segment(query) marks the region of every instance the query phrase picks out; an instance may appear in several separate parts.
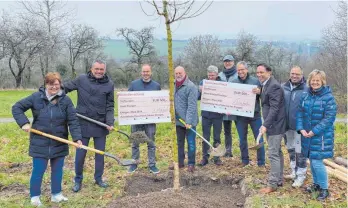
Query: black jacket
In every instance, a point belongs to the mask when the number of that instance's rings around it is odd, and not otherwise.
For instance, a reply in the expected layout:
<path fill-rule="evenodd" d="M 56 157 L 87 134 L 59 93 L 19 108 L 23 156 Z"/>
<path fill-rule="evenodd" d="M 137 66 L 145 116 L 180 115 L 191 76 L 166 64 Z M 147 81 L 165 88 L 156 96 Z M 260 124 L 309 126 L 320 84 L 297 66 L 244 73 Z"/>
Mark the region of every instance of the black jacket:
<path fill-rule="evenodd" d="M 17 123 L 21 127 L 30 122 L 24 113 L 29 109 L 32 109 L 33 119 L 32 128 L 56 136 L 66 139 L 68 139 L 68 125 L 71 134 L 74 141 L 81 139 L 81 132 L 75 109 L 70 98 L 63 93 L 61 96 L 58 96 L 56 104 L 49 103 L 45 93 L 45 89 L 42 87 L 36 92 L 29 96 L 17 102 L 12 108 L 12 114 Z M 68 155 L 69 153 L 68 145 L 55 140 L 32 133 L 30 133 L 30 138 L 29 155 L 33 157 L 40 157 L 49 159 Z"/>
<path fill-rule="evenodd" d="M 74 80 L 64 83 L 65 92 L 67 93 L 74 90 L 77 90 L 78 97 L 76 109 L 78 113 L 86 116 L 98 121 L 105 123 L 110 126 L 114 126 L 114 84 L 109 78 L 106 74 L 102 79 L 96 79 L 90 71 L 85 75 L 81 75 Z M 90 122 L 79 118 L 81 128 L 83 137 L 105 137 L 109 132 L 106 128 Z"/>
<path fill-rule="evenodd" d="M 286 121 L 284 96 L 284 92 L 281 86 L 277 80 L 272 77 L 271 76 L 263 88 L 262 86 L 261 99 L 262 114 L 264 121 L 263 126 L 267 127 L 267 135 L 275 135 L 284 134 L 286 130 Z"/>

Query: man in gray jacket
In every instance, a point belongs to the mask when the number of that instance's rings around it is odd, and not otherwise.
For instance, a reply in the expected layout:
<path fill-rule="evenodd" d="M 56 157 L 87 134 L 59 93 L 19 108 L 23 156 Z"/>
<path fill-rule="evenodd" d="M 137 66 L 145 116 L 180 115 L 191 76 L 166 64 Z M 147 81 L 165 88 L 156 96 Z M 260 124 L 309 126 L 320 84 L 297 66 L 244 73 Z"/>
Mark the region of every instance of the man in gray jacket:
<path fill-rule="evenodd" d="M 155 155 L 156 149 L 155 142 L 156 126 L 155 122 L 151 124 L 140 124 L 131 126 L 131 131 L 134 132 L 141 131 L 145 131 L 146 135 L 154 142 L 148 144 L 148 165 L 150 172 L 156 174 L 160 172 L 156 165 Z M 147 64 L 143 64 L 141 71 L 141 78 L 136 80 L 132 81 L 129 87 L 128 91 L 156 91 L 161 90 L 160 84 L 156 82 L 151 79 L 152 71 L 151 66 Z M 138 143 L 133 142 L 132 147 L 132 159 L 139 160 L 140 156 L 139 145 Z M 135 172 L 137 168 L 137 164 L 132 164 L 129 168 L 128 172 L 131 173 Z"/>
<path fill-rule="evenodd" d="M 188 144 L 188 172 L 194 172 L 195 163 L 196 145 L 195 140 L 196 134 L 192 131 L 190 129 L 196 130 L 196 127 L 198 123 L 198 117 L 197 102 L 198 90 L 195 85 L 195 84 L 191 82 L 187 76 L 184 68 L 180 66 L 175 68 L 175 92 L 174 103 L 176 118 L 176 129 L 178 149 L 178 154 L 179 168 L 184 168 L 185 151 L 184 153 L 185 140 L 185 136 Z M 184 120 L 186 123 L 186 125 L 183 124 L 178 120 L 179 118 Z"/>
<path fill-rule="evenodd" d="M 259 64 L 257 67 L 257 76 L 262 85 L 261 98 L 262 114 L 264 122 L 260 129 L 261 133 L 263 134 L 267 133 L 268 151 L 268 155 L 270 162 L 271 168 L 267 187 L 260 190 L 261 193 L 268 193 L 276 191 L 278 187 L 283 185 L 283 171 L 284 161 L 283 154 L 281 150 L 281 141 L 285 132 L 286 125 L 285 120 L 285 109 L 284 94 L 283 90 L 278 82 L 272 75 L 272 69 L 265 64 Z"/>
<path fill-rule="evenodd" d="M 301 97 L 307 88 L 303 77 L 303 73 L 302 69 L 298 66 L 293 66 L 290 72 L 290 78 L 282 87 L 284 91 L 285 102 L 287 130 L 286 133 L 286 145 L 290 158 L 290 162 L 291 174 L 284 176 L 285 179 L 294 179 L 293 187 L 301 187 L 303 184 L 306 177 L 307 166 L 306 165 L 306 159 L 301 153 L 301 135 L 296 130 L 296 114 Z"/>
<path fill-rule="evenodd" d="M 226 152 L 225 157 L 232 157 L 232 121 L 236 121 L 236 116 L 228 114 L 227 114 L 223 116 L 223 121 L 225 140 L 225 144 Z M 237 72 L 236 67 L 234 63 L 234 57 L 231 55 L 227 55 L 223 58 L 224 68 L 219 74 L 221 81 L 228 82 L 232 82 L 233 79 L 237 77 Z"/>

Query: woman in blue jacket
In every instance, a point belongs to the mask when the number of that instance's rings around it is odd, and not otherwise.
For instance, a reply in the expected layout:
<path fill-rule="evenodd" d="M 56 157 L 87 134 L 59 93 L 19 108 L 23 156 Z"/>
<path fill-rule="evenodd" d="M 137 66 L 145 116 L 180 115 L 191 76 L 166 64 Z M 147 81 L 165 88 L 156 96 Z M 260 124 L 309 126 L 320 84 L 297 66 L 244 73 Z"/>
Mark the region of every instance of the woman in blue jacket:
<path fill-rule="evenodd" d="M 310 193 L 315 192 L 319 192 L 317 199 L 322 200 L 326 199 L 329 195 L 328 188 L 328 177 L 326 169 L 324 165 L 323 160 L 327 158 L 332 158 L 334 153 L 334 123 L 336 116 L 336 111 L 337 111 L 335 99 L 331 91 L 330 87 L 326 85 L 326 74 L 322 71 L 315 69 L 309 75 L 307 83 L 309 87 L 308 91 L 302 96 L 296 118 L 296 130 L 302 134 L 301 143 L 303 155 L 310 159 L 310 165 L 313 178 L 313 184 L 307 187 L 306 191 Z"/>
<path fill-rule="evenodd" d="M 67 96 L 61 88 L 61 79 L 59 74 L 50 72 L 45 77 L 45 87 L 41 87 L 39 91 L 17 102 L 12 108 L 12 113 L 17 123 L 24 131 L 29 132 L 31 127 L 28 119 L 24 113 L 29 109 L 32 109 L 33 119 L 32 128 L 56 136 L 63 138 L 68 139 L 68 126 L 74 142 L 81 144 L 81 130 L 76 116 L 76 112 L 71 99 Z M 51 168 L 51 201 L 56 202 L 67 201 L 68 199 L 62 195 L 62 183 L 64 159 L 69 153 L 68 145 L 55 140 L 50 139 L 43 136 L 30 133 L 29 155 L 33 158 L 33 163 L 32 174 L 30 180 L 30 190 L 31 204 L 35 206 L 41 206 L 42 204 L 40 200 L 42 179 L 49 160 Z"/>

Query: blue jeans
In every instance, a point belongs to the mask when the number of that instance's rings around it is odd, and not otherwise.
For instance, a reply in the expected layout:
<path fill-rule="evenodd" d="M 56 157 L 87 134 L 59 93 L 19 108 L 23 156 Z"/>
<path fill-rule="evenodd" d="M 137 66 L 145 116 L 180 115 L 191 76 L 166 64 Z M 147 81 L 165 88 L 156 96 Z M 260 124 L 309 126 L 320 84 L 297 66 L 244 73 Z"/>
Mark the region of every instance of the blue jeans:
<path fill-rule="evenodd" d="M 225 139 L 225 143 L 226 153 L 233 155 L 232 154 L 232 120 L 223 120 L 224 132 Z"/>
<path fill-rule="evenodd" d="M 82 183 L 83 177 L 83 168 L 87 151 L 88 150 L 80 149 L 76 149 L 75 164 L 75 182 L 78 183 Z M 104 155 L 102 155 L 95 153 L 95 169 L 94 178 L 96 182 L 98 182 L 102 181 L 102 177 L 104 170 Z M 103 151 L 105 151 L 106 137 L 94 137 L 94 148 Z M 83 145 L 88 146 L 90 138 L 88 137 L 83 137 L 81 140 Z"/>
<path fill-rule="evenodd" d="M 33 157 L 33 165 L 32 174 L 30 180 L 30 197 L 38 196 L 41 195 L 41 189 L 42 179 L 45 171 L 47 167 L 48 161 L 49 159 L 43 158 L 39 158 Z M 64 161 L 65 157 L 56 157 L 58 158 L 54 158 L 50 159 L 51 170 L 51 193 L 54 194 L 60 193 L 62 189 L 62 181 L 63 171 Z"/>
<path fill-rule="evenodd" d="M 195 165 L 196 144 L 195 141 L 196 134 L 191 130 L 184 127 L 178 126 L 176 126 L 177 141 L 178 149 L 178 161 L 180 166 L 182 166 L 184 165 L 185 153 L 184 149 L 185 145 L 185 137 L 187 138 L 188 148 L 188 165 Z M 196 130 L 196 127 L 192 127 L 192 129 Z"/>
<path fill-rule="evenodd" d="M 239 116 L 238 116 L 236 121 L 236 125 L 239 137 L 240 145 L 241 157 L 243 164 L 249 164 L 248 146 L 247 139 L 248 130 L 248 126 L 249 124 L 251 128 L 255 139 L 255 141 L 259 133 L 259 130 L 262 124 L 262 121 L 260 117 L 256 118 L 243 117 Z M 265 165 L 265 149 L 263 145 L 262 147 L 257 150 L 257 155 L 258 165 Z M 259 143 L 263 142 L 263 138 L 261 137 Z"/>
<path fill-rule="evenodd" d="M 310 163 L 311 171 L 313 179 L 313 183 L 319 185 L 321 189 L 328 189 L 328 177 L 326 169 L 322 159 L 318 160 L 314 159 L 310 159 Z"/>

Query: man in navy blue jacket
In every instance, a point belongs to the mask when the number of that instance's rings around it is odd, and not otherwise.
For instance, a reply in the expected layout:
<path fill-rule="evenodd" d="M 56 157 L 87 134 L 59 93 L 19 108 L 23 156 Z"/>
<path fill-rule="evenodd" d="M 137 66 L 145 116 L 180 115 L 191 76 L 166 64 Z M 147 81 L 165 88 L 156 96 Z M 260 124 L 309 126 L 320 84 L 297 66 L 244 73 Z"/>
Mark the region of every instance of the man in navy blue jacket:
<path fill-rule="evenodd" d="M 94 137 L 94 148 L 105 152 L 106 137 L 113 128 L 114 122 L 114 84 L 106 73 L 106 64 L 101 61 L 95 61 L 92 65 L 91 70 L 86 74 L 81 75 L 77 78 L 71 81 L 64 83 L 65 91 L 67 93 L 77 89 L 78 98 L 76 111 L 78 113 L 98 121 L 105 123 L 109 126 L 108 128 L 102 127 L 98 125 L 82 119 L 79 119 L 82 135 L 82 143 L 87 146 L 91 137 Z M 73 188 L 73 192 L 78 192 L 81 188 L 83 177 L 83 168 L 86 154 L 86 150 L 82 149 L 76 149 L 75 166 L 75 184 Z M 99 154 L 95 154 L 95 172 L 94 177 L 96 184 L 105 189 L 108 185 L 101 179 L 104 171 L 104 156 Z"/>
<path fill-rule="evenodd" d="M 156 148 L 155 144 L 156 124 L 140 124 L 131 126 L 131 131 L 134 132 L 141 131 L 145 131 L 145 134 L 154 142 L 148 144 L 148 165 L 150 172 L 156 174 L 160 172 L 156 165 L 155 156 Z M 141 71 L 141 78 L 136 80 L 132 81 L 129 87 L 128 91 L 152 91 L 161 90 L 160 84 L 156 82 L 151 79 L 152 71 L 151 66 L 147 64 L 143 64 Z M 139 147 L 138 143 L 133 142 L 132 147 L 132 159 L 139 160 L 140 154 Z M 136 164 L 130 166 L 128 172 L 131 173 L 135 172 L 137 168 Z"/>

